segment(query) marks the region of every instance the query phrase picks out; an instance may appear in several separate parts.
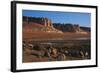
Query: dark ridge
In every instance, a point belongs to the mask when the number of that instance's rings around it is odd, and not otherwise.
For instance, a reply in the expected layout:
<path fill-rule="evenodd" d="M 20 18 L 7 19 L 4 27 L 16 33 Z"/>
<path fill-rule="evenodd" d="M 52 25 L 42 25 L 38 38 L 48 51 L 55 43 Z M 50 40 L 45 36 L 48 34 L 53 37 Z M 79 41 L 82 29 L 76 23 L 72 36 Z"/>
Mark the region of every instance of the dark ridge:
<path fill-rule="evenodd" d="M 90 27 L 85 27 L 81 26 L 80 28 L 85 31 L 90 32 L 91 31 Z"/>

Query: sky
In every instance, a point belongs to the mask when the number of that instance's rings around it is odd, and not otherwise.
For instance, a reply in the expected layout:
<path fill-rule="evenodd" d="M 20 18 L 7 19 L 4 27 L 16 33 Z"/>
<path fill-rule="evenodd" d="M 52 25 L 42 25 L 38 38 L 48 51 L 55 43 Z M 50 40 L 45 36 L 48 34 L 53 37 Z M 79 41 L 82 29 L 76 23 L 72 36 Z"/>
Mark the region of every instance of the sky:
<path fill-rule="evenodd" d="M 45 17 L 52 20 L 53 23 L 65 23 L 78 24 L 81 26 L 90 27 L 91 23 L 91 14 L 89 13 L 84 13 L 80 12 L 82 13 L 78 12 L 65 12 L 51 11 L 43 11 L 29 10 L 23 10 L 22 13 L 23 16 L 36 17 Z"/>

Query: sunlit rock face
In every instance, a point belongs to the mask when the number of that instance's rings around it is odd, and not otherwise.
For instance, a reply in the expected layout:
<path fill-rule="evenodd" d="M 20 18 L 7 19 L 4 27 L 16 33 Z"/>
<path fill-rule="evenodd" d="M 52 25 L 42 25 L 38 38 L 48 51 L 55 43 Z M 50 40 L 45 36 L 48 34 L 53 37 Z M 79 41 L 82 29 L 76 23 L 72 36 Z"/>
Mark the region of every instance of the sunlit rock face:
<path fill-rule="evenodd" d="M 45 26 L 50 27 L 52 26 L 52 21 L 50 19 L 46 18 L 42 18 L 42 21 Z"/>
<path fill-rule="evenodd" d="M 35 30 L 44 31 L 50 33 L 63 33 L 63 32 L 53 27 L 53 24 L 51 20 L 47 18 L 39 17 L 29 17 L 23 16 L 23 26 L 27 26 L 29 27 L 29 26 L 33 29 L 31 30 Z M 27 24 L 28 24 L 29 25 L 27 25 Z M 31 25 L 32 25 L 32 26 L 31 27 Z"/>

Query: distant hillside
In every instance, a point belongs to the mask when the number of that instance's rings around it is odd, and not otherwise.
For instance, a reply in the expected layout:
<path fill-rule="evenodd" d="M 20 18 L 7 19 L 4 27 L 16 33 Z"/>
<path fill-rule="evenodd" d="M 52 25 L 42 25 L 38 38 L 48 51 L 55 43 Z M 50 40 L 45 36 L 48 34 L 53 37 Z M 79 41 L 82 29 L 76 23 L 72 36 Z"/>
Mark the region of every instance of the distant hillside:
<path fill-rule="evenodd" d="M 55 28 L 62 31 L 63 32 L 90 32 L 90 28 L 88 27 L 82 27 L 77 24 L 68 24 L 70 23 L 64 24 L 58 23 L 54 23 L 53 26 Z"/>
<path fill-rule="evenodd" d="M 80 27 L 80 29 L 85 30 L 83 31 L 90 32 L 91 31 L 90 27 Z"/>

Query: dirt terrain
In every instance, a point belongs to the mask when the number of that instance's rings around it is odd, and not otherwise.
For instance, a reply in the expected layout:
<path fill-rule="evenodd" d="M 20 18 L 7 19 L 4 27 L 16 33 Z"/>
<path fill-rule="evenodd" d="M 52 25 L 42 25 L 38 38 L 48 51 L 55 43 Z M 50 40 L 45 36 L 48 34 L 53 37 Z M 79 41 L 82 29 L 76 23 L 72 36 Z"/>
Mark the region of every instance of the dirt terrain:
<path fill-rule="evenodd" d="M 32 39 L 59 39 L 57 40 L 62 39 L 66 39 L 66 40 L 78 38 L 90 38 L 90 33 L 76 33 L 72 32 L 58 33 L 48 32 L 37 30 L 35 31 L 31 29 L 32 27 L 32 25 L 29 29 L 28 27 L 23 29 L 23 39 L 26 39 L 24 40 L 29 39 L 27 40 Z"/>
<path fill-rule="evenodd" d="M 34 31 L 27 29 L 28 30 L 23 30 L 23 42 L 24 40 L 23 45 L 24 43 L 23 48 L 23 61 L 24 63 L 31 62 L 38 62 L 53 61 L 57 61 L 72 60 L 77 60 L 90 59 L 90 53 L 89 55 L 90 47 L 88 52 L 88 47 L 87 50 L 85 50 L 84 54 L 83 51 L 80 51 L 80 45 L 84 45 L 85 44 L 81 44 L 77 46 L 73 45 L 70 48 L 67 44 L 63 44 L 66 46 L 61 45 L 61 47 L 57 47 L 57 46 L 52 47 L 52 46 L 48 44 L 43 44 L 45 45 L 40 46 L 41 43 L 38 42 L 38 43 L 35 42 L 40 40 L 44 41 L 48 40 L 48 42 L 45 43 L 48 43 L 49 41 L 50 40 L 54 40 L 58 41 L 56 40 L 60 41 L 58 40 L 64 41 L 62 40 L 66 41 L 70 41 L 69 40 L 73 42 L 74 41 L 77 39 L 78 40 L 77 38 L 88 38 L 90 41 L 90 33 L 86 34 L 78 33 L 73 33 L 69 32 L 63 33 L 50 33 L 42 31 Z M 71 51 L 68 49 L 76 49 L 78 46 L 78 50 L 73 50 L 76 51 L 72 53 L 72 54 L 68 51 Z M 77 55 L 75 56 L 73 56 L 73 54 L 74 53 L 75 53 L 74 55 Z M 63 49 L 63 52 L 60 51 Z M 70 44 L 74 44 L 76 43 L 72 43 Z M 35 49 L 36 44 L 37 46 Z M 51 49 L 51 51 L 48 50 Z M 56 50 L 53 49 L 55 48 Z M 88 46 L 87 44 L 86 46 Z"/>

